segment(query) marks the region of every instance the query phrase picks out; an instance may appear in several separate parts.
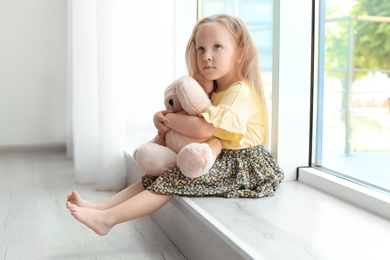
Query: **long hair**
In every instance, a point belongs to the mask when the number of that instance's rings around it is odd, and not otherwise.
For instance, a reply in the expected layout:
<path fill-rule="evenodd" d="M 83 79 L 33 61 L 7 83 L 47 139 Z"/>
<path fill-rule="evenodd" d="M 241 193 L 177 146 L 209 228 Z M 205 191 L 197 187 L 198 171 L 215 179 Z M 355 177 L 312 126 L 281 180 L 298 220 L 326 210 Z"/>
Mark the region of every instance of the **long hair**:
<path fill-rule="evenodd" d="M 214 23 L 219 23 L 225 26 L 229 30 L 236 42 L 238 47 L 242 49 L 241 61 L 238 66 L 239 74 L 240 79 L 252 85 L 255 89 L 260 99 L 260 112 L 264 122 L 264 131 L 263 142 L 264 146 L 268 146 L 269 132 L 269 126 L 268 111 L 263 86 L 261 78 L 258 54 L 256 46 L 245 23 L 240 18 L 224 14 L 218 14 L 212 16 L 206 17 L 199 21 L 194 28 L 191 36 L 188 42 L 186 50 L 186 63 L 190 76 L 194 76 L 200 73 L 197 62 L 196 36 L 200 28 L 206 25 Z"/>

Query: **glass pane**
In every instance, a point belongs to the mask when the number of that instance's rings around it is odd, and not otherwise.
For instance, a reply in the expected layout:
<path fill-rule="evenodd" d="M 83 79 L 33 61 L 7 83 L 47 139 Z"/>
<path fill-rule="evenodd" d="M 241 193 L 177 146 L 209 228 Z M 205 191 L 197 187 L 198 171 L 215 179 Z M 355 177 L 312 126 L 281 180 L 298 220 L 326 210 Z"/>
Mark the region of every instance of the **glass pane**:
<path fill-rule="evenodd" d="M 203 0 L 201 6 L 201 16 L 203 17 L 215 14 L 224 13 L 234 15 L 239 17 L 245 21 L 258 49 L 261 73 L 269 111 L 269 118 L 271 118 L 272 98 L 272 71 L 273 21 L 273 0 Z"/>
<path fill-rule="evenodd" d="M 317 132 L 315 164 L 333 171 L 345 177 L 385 191 L 390 191 L 390 172 L 386 164 L 390 159 L 390 11 L 390 1 L 376 1 L 374 6 L 371 1 L 365 0 L 345 1 L 328 0 L 320 5 L 319 66 Z"/>

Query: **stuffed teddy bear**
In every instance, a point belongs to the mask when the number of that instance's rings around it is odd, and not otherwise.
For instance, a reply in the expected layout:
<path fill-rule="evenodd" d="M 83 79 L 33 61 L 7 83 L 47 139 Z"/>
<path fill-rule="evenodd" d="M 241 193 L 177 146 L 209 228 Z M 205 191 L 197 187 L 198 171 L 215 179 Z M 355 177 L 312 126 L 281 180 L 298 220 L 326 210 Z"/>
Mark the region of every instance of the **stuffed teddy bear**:
<path fill-rule="evenodd" d="M 207 172 L 211 168 L 222 148 L 221 141 L 213 136 L 205 138 L 194 138 L 183 135 L 173 130 L 169 130 L 162 141 L 158 135 L 148 143 L 143 144 L 134 150 L 133 156 L 136 162 L 142 171 L 149 175 L 158 176 L 176 165 L 180 168 L 181 172 L 186 176 L 192 178 L 198 177 Z M 167 110 L 171 110 L 175 113 L 185 113 L 189 115 L 196 116 L 203 112 L 212 105 L 208 95 L 212 89 L 207 89 L 201 85 L 194 79 L 188 76 L 182 76 L 167 87 L 164 96 L 164 104 Z"/>

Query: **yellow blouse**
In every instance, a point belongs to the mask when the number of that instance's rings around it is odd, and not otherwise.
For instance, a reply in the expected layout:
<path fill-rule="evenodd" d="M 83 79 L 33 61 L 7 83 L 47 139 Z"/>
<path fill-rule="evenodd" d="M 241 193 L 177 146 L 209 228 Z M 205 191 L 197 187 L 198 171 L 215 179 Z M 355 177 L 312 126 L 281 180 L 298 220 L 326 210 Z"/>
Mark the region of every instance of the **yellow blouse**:
<path fill-rule="evenodd" d="M 264 127 L 264 120 L 261 116 L 260 100 L 254 88 L 243 81 L 240 81 L 235 83 L 226 90 L 222 92 L 216 93 L 212 92 L 211 99 L 213 106 L 209 107 L 205 112 L 200 114 L 207 122 L 211 123 L 216 127 L 221 129 L 214 135 L 221 140 L 223 149 L 242 149 L 258 145 L 263 143 Z"/>

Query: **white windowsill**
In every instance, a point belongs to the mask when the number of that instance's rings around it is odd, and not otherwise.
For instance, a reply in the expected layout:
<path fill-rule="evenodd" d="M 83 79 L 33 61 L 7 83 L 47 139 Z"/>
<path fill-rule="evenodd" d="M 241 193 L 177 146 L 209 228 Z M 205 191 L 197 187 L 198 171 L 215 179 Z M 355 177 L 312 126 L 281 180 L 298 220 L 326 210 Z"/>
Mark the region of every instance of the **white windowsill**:
<path fill-rule="evenodd" d="M 306 184 L 346 201 L 356 205 L 363 209 L 367 210 L 386 218 L 390 220 L 390 196 L 386 194 L 344 179 L 319 170 L 311 167 L 300 168 L 298 172 L 298 181 Z"/>

